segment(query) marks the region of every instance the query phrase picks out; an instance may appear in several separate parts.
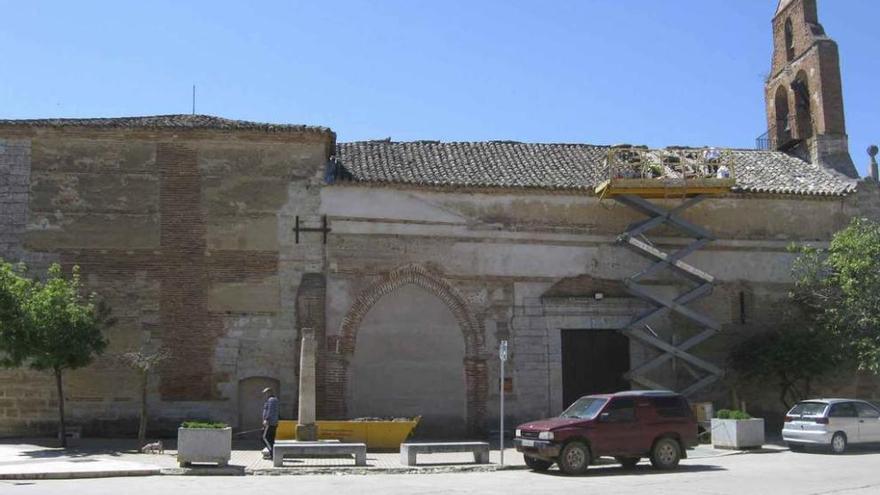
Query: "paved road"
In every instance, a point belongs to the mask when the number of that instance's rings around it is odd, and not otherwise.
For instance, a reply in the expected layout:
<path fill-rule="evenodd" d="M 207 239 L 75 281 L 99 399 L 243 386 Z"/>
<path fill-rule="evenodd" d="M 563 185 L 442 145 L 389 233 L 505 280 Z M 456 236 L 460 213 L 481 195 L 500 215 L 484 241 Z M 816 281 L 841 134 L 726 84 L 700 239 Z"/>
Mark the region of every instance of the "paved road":
<path fill-rule="evenodd" d="M 314 495 L 375 494 L 390 495 L 417 493 L 422 494 L 459 494 L 472 493 L 504 495 L 554 493 L 648 494 L 773 494 L 880 494 L 880 454 L 876 451 L 837 456 L 818 454 L 798 454 L 785 451 L 754 453 L 685 461 L 677 472 L 656 472 L 643 462 L 633 473 L 614 466 L 595 467 L 583 477 L 565 477 L 555 473 L 541 474 L 521 470 L 500 472 L 416 475 L 196 477 L 165 476 L 58 481 L 0 482 L 0 495 L 99 495 L 140 494 L 149 495 L 179 493 L 190 495 L 234 494 L 238 495 L 305 494 Z"/>

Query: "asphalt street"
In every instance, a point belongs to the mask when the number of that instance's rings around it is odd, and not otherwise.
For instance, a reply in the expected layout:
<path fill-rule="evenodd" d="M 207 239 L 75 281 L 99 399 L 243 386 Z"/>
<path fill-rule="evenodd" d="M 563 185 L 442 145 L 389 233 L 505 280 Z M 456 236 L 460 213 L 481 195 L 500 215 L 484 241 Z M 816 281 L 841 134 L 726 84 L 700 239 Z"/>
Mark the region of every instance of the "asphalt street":
<path fill-rule="evenodd" d="M 473 493 L 502 495 L 557 493 L 649 494 L 811 494 L 880 494 L 880 450 L 856 452 L 841 456 L 783 451 L 741 454 L 684 461 L 677 472 L 658 472 L 643 461 L 634 472 L 615 466 L 594 467 L 583 477 L 566 477 L 554 471 L 542 474 L 521 470 L 511 470 L 486 473 L 363 475 L 198 477 L 168 476 L 51 481 L 0 482 L 0 495 L 26 495 L 49 494 L 57 495 L 182 494 L 190 495 L 213 494 L 259 495 L 282 494 L 336 495 L 349 494 L 391 495 L 402 494 L 456 494 Z"/>

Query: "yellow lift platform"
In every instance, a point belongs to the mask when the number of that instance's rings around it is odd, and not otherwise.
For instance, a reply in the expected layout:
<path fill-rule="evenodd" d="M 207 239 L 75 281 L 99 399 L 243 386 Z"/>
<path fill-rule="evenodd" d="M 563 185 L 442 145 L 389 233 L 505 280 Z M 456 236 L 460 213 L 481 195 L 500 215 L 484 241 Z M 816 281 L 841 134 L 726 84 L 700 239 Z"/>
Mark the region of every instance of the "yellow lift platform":
<path fill-rule="evenodd" d="M 716 382 L 723 376 L 723 369 L 692 353 L 693 348 L 721 331 L 721 325 L 709 316 L 699 312 L 687 305 L 711 294 L 716 281 L 715 277 L 685 260 L 689 255 L 710 243 L 714 238 L 709 231 L 681 217 L 682 212 L 708 198 L 728 193 L 735 183 L 735 172 L 731 153 L 713 148 L 678 148 L 659 150 L 628 146 L 610 147 L 606 160 L 609 176 L 595 191 L 600 198 L 608 197 L 644 215 L 646 219 L 631 224 L 618 238 L 618 242 L 649 260 L 651 264 L 623 280 L 628 292 L 649 304 L 649 309 L 634 317 L 621 332 L 627 336 L 659 351 L 653 358 L 629 370 L 625 378 L 640 386 L 655 389 L 677 388 L 682 394 L 690 396 Z M 654 332 L 650 323 L 668 313 L 676 313 L 697 329 L 682 341 L 668 341 Z M 647 232 L 661 226 L 674 229 L 695 240 L 673 252 L 665 252 L 646 237 Z M 678 364 L 687 372 L 689 380 L 684 384 L 676 377 L 676 388 L 661 384 L 650 379 L 651 371 L 671 361 Z M 647 280 L 662 271 L 671 272 L 677 276 L 679 293 L 672 298 Z M 673 206 L 650 200 L 682 198 L 682 203 Z"/>
<path fill-rule="evenodd" d="M 702 195 L 722 195 L 728 193 L 735 183 L 735 171 L 730 151 L 713 148 L 670 148 L 662 150 L 650 150 L 644 147 L 626 146 L 610 147 L 606 159 L 608 178 L 595 188 L 595 193 L 601 198 L 628 195 L 654 199 L 667 198 L 684 198 Z"/>

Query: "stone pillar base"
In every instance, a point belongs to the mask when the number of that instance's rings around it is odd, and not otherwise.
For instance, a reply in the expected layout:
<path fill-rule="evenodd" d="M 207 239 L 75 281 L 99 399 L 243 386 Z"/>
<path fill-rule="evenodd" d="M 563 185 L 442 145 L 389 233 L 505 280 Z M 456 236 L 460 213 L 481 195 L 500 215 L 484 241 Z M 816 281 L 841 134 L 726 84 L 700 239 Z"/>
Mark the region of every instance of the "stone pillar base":
<path fill-rule="evenodd" d="M 318 438 L 317 431 L 317 427 L 314 423 L 312 424 L 307 424 L 303 425 L 297 424 L 296 429 L 296 441 L 316 441 Z"/>

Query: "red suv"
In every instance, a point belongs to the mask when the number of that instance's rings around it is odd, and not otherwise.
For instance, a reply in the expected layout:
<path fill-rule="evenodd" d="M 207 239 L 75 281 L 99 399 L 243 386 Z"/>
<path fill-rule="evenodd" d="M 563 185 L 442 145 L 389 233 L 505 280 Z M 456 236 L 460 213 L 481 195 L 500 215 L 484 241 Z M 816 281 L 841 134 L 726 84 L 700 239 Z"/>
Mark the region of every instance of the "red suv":
<path fill-rule="evenodd" d="M 633 468 L 642 457 L 648 457 L 655 468 L 672 470 L 686 454 L 686 449 L 697 445 L 697 424 L 687 400 L 681 395 L 667 391 L 629 391 L 612 394 L 592 395 L 580 398 L 557 418 L 528 422 L 516 428 L 515 446 L 524 456 L 526 464 L 535 471 L 546 471 L 556 462 L 566 474 L 579 474 L 585 472 L 592 459 L 602 456 L 612 456 L 626 468 Z"/>

